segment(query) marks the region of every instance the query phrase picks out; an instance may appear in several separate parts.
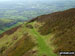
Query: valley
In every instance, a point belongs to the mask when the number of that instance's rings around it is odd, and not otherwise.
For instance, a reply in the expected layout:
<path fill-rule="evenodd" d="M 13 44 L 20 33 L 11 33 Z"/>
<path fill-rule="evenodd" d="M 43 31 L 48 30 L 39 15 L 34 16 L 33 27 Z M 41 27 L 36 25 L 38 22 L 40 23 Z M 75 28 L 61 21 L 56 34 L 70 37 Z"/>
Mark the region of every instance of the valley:
<path fill-rule="evenodd" d="M 1 2 L 0 3 L 0 25 L 1 23 L 0 27 L 0 33 L 2 33 L 6 31 L 7 28 L 8 30 L 9 26 L 12 27 L 12 25 L 18 24 L 18 22 L 22 22 L 27 21 L 38 16 L 51 13 L 64 10 L 72 8 L 75 8 L 74 4 L 75 4 L 74 0 L 67 0 L 69 1 L 63 0 L 62 2 L 60 1 L 55 2 L 56 0 L 53 2 L 54 1 L 50 1 L 46 0 L 48 1 L 43 1 L 43 2 L 40 0 L 41 1 L 37 0 L 35 1 L 31 0 L 31 2 L 28 0 L 29 1 L 23 0 L 20 1 L 20 0 L 15 1 L 11 0 L 12 1 L 7 0 L 9 1 Z M 1 20 L 7 21 L 7 20 L 11 21 L 6 23 L 2 21 L 2 23 Z"/>
<path fill-rule="evenodd" d="M 14 20 L 10 19 L 0 19 L 0 34 L 2 34 L 4 32 L 9 30 L 10 29 L 22 24 L 24 22 L 19 22 L 18 20 L 18 22 Z"/>

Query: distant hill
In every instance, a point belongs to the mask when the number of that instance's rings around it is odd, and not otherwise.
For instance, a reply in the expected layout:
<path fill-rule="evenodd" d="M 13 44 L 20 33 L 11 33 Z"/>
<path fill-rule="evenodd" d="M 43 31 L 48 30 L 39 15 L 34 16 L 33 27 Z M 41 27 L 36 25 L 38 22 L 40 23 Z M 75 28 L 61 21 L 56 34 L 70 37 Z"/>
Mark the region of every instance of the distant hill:
<path fill-rule="evenodd" d="M 25 23 L 19 26 L 14 28 L 13 28 L 0 35 L 0 55 L 3 56 L 7 55 L 8 56 L 38 56 L 36 55 L 45 56 L 59 56 L 59 52 L 62 51 L 75 51 L 75 33 L 74 35 L 75 31 L 75 8 L 73 8 L 68 10 L 62 11 L 61 11 L 49 14 L 39 16 L 27 22 L 23 22 Z"/>

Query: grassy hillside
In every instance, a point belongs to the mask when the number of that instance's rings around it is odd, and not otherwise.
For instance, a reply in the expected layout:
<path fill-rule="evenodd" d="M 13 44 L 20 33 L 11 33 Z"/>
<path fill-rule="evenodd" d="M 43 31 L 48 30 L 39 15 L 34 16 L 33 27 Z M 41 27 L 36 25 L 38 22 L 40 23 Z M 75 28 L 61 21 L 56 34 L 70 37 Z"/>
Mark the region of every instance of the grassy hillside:
<path fill-rule="evenodd" d="M 54 52 L 58 54 L 60 50 L 61 51 L 75 51 L 75 33 L 74 35 L 75 31 L 75 8 L 67 10 L 63 11 L 57 12 L 51 14 L 45 15 L 40 16 L 34 19 L 33 19 L 30 21 L 29 22 L 33 21 L 37 21 L 37 22 L 42 24 L 42 26 L 40 26 L 38 32 L 39 30 L 40 34 L 46 36 L 47 35 L 54 34 L 54 38 L 53 36 L 50 40 L 49 38 L 50 44 L 52 44 L 53 45 L 55 49 L 54 48 Z"/>
<path fill-rule="evenodd" d="M 23 23 L 21 22 L 18 21 L 17 23 L 17 21 L 12 19 L 8 19 L 0 18 L 0 34 L 8 30 L 21 24 Z"/>
<path fill-rule="evenodd" d="M 3 34 L 3 36 L 1 36 L 0 43 L 0 51 L 1 49 L 0 54 L 2 56 L 6 56 L 4 55 L 11 56 L 24 56 L 22 55 L 26 56 L 24 55 L 29 56 L 40 56 L 45 55 L 50 56 L 48 55 L 57 56 L 52 52 L 52 48 L 51 47 L 50 48 L 48 44 L 47 46 L 47 43 L 45 39 L 42 37 L 44 36 L 42 36 L 36 31 L 35 30 L 35 25 L 36 23 L 35 22 L 31 23 L 33 22 L 27 24 L 25 23 L 22 25 L 15 28 L 13 28 Z M 32 26 L 27 26 L 30 25 Z"/>
<path fill-rule="evenodd" d="M 10 56 L 21 56 L 25 54 L 23 53 L 27 53 L 30 49 L 32 52 L 33 47 L 35 47 L 36 46 L 34 42 L 33 40 L 32 42 L 32 39 L 30 35 L 26 32 L 24 28 L 26 27 L 22 26 L 18 26 L 14 28 L 13 28 L 8 31 L 4 32 L 0 39 L 0 56 L 7 56 L 5 55 Z M 18 53 L 20 54 L 17 54 Z"/>
<path fill-rule="evenodd" d="M 73 8 L 74 9 L 64 10 L 66 11 L 56 12 L 51 14 L 45 15 L 40 16 L 29 21 L 24 23 L 24 24 L 21 25 L 11 29 L 7 31 L 0 35 L 0 56 L 59 56 L 59 51 L 75 51 L 75 36 L 74 34 L 75 30 L 74 32 L 75 26 L 75 9 Z"/>

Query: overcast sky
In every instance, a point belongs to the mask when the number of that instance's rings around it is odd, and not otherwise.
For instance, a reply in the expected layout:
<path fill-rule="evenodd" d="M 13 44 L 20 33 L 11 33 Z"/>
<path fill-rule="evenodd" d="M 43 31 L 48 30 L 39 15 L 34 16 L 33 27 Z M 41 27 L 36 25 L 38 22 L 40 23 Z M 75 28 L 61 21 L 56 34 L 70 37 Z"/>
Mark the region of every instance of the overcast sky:
<path fill-rule="evenodd" d="M 0 0 L 1 1 L 11 1 L 9 0 Z"/>
<path fill-rule="evenodd" d="M 9 2 L 13 1 L 11 2 L 18 1 L 31 1 L 32 2 L 37 1 L 48 2 L 54 2 L 58 1 L 56 2 L 61 1 L 61 2 L 64 1 L 75 1 L 75 0 L 0 0 L 0 2 L 6 2 L 11 1 Z"/>
<path fill-rule="evenodd" d="M 1 1 L 12 1 L 10 0 L 0 0 Z M 59 0 L 49 0 L 52 1 L 61 1 Z M 18 1 L 16 0 L 11 0 L 14 1 Z M 37 0 L 33 0 L 35 1 Z M 41 0 L 43 1 L 45 0 Z M 30 1 L 31 1 L 32 0 L 30 0 Z"/>

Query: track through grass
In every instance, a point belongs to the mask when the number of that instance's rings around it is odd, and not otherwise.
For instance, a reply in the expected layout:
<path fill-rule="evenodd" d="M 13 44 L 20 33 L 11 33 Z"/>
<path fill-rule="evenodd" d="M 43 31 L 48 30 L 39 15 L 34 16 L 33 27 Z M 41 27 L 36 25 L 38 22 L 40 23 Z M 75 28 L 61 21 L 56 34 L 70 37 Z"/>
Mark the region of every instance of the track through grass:
<path fill-rule="evenodd" d="M 44 37 L 40 35 L 36 30 L 34 26 L 34 24 L 31 25 L 33 25 L 33 29 L 30 30 L 30 32 L 34 37 L 35 35 L 38 45 L 39 49 L 39 53 L 40 52 L 38 56 L 44 56 L 42 55 L 51 56 L 55 56 L 57 55 L 53 53 L 51 48 L 48 47 L 50 46 L 48 46 L 43 38 Z"/>

